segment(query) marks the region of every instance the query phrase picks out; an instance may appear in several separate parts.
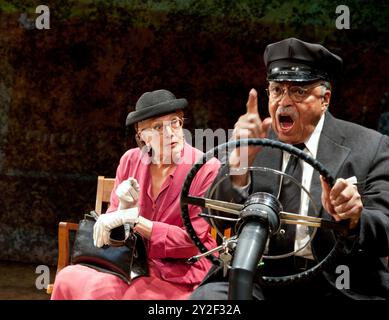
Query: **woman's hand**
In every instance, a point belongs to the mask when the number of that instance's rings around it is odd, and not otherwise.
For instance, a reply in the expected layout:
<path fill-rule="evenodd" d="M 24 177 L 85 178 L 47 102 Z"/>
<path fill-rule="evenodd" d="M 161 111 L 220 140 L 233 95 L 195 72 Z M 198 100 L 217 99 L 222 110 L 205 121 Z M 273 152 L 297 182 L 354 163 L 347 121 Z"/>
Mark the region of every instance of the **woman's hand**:
<path fill-rule="evenodd" d="M 136 179 L 131 177 L 130 178 L 124 181 L 117 187 L 116 192 L 117 197 L 118 195 L 119 201 L 119 205 L 118 209 L 121 210 L 135 207 L 137 205 L 139 197 L 140 189 L 139 185 Z"/>
<path fill-rule="evenodd" d="M 124 210 L 120 210 L 113 212 L 100 215 L 96 222 L 94 226 L 94 234 L 93 232 L 94 245 L 97 247 L 101 247 L 104 245 L 109 245 L 109 242 L 111 230 L 115 228 L 125 224 L 130 224 L 132 228 L 138 223 L 139 215 L 138 207 L 137 207 Z"/>

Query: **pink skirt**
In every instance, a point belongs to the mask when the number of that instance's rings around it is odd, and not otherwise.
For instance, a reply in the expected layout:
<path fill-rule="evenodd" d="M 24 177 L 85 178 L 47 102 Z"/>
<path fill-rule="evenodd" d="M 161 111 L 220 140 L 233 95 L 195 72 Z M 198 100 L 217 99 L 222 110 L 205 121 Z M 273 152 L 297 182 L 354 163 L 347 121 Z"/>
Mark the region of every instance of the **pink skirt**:
<path fill-rule="evenodd" d="M 184 284 L 176 284 L 163 280 L 159 278 L 156 271 L 150 268 L 150 276 L 137 278 L 129 285 L 122 280 L 117 276 L 102 272 L 96 270 L 82 265 L 71 265 L 61 270 L 56 277 L 51 298 L 53 300 L 183 300 L 188 298 L 195 288 L 195 286 Z"/>

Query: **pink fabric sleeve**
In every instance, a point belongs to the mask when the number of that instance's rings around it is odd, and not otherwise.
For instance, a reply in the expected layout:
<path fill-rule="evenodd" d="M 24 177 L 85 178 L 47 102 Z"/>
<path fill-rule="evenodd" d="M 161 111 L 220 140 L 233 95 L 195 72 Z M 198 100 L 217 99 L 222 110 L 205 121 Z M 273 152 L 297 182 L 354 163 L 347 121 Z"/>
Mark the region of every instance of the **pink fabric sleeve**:
<path fill-rule="evenodd" d="M 150 242 L 149 258 L 159 259 L 166 258 L 187 258 L 198 253 L 198 250 L 189 237 L 184 227 L 180 227 L 176 225 L 171 225 L 161 222 L 153 222 L 153 227 Z M 190 194 L 196 196 L 203 196 L 210 186 L 217 175 L 220 164 L 219 160 L 213 159 L 205 164 L 193 181 L 190 190 Z M 193 226 L 199 238 L 204 244 L 208 248 L 214 247 L 216 244 L 210 233 L 210 225 L 202 218 L 198 216 L 202 208 L 195 206 L 189 206 L 189 212 Z M 180 217 L 179 206 L 176 207 L 177 213 Z M 176 204 L 179 202 L 173 202 Z"/>

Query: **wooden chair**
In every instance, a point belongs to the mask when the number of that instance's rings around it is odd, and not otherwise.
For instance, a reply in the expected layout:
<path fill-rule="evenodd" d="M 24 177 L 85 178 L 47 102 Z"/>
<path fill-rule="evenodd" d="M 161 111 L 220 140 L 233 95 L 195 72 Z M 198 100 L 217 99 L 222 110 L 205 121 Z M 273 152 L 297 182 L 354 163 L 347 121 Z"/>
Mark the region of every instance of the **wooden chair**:
<path fill-rule="evenodd" d="M 64 222 L 60 222 L 58 230 L 58 254 L 57 273 L 65 267 L 70 264 L 70 231 L 77 231 L 78 227 L 78 223 Z M 110 199 L 111 192 L 114 186 L 115 178 L 106 178 L 103 176 L 98 176 L 96 196 L 95 211 L 99 215 L 108 208 Z M 211 232 L 214 239 L 219 239 L 216 230 L 212 227 Z M 53 284 L 49 284 L 46 290 L 48 294 L 51 294 L 53 289 Z M 225 230 L 225 236 L 230 237 L 231 230 Z"/>
<path fill-rule="evenodd" d="M 58 229 L 58 254 L 57 273 L 65 267 L 70 264 L 70 231 L 77 231 L 78 227 L 78 223 L 64 222 L 60 222 Z M 106 178 L 103 176 L 98 176 L 96 196 L 95 210 L 97 214 L 101 214 L 104 207 L 105 211 L 107 206 L 108 209 L 110 198 L 111 192 L 114 186 L 115 178 Z M 53 289 L 53 284 L 49 284 L 46 291 L 50 295 Z"/>

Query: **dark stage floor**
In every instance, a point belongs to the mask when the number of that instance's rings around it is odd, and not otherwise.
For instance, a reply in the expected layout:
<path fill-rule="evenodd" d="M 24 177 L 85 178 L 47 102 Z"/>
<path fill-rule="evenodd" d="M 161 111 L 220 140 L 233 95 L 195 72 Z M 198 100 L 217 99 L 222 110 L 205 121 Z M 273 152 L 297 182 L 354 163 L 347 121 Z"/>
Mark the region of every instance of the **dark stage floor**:
<path fill-rule="evenodd" d="M 35 273 L 38 264 L 27 264 L 18 262 L 0 261 L 0 300 L 47 300 L 51 297 L 46 293 L 45 289 L 38 290 L 35 283 L 38 276 L 39 276 L 43 273 Z M 50 267 L 50 277 L 52 283 L 55 273 L 55 267 Z"/>

